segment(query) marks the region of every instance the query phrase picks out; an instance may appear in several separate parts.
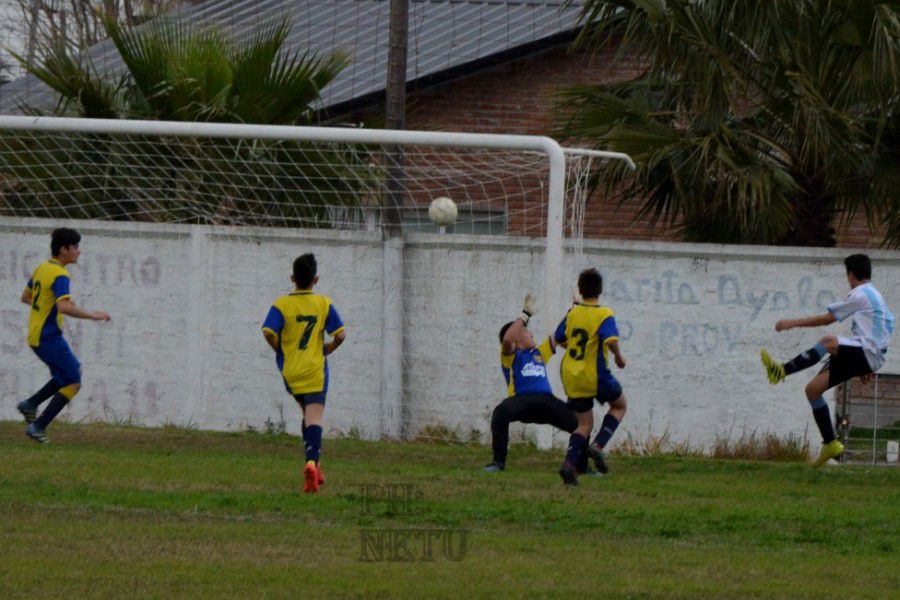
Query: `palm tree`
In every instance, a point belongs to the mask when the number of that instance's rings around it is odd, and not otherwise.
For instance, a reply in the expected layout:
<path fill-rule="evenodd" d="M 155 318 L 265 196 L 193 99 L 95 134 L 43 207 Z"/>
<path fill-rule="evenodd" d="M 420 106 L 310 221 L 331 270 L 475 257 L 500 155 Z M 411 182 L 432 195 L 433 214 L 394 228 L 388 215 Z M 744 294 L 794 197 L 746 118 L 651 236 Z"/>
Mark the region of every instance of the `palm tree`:
<path fill-rule="evenodd" d="M 568 115 L 560 127 L 563 135 L 632 154 L 639 166 L 634 173 L 615 166 L 597 176 L 596 186 L 612 198 L 638 197 L 644 199 L 638 218 L 670 226 L 687 241 L 834 246 L 834 224 L 845 222 L 862 210 L 871 226 L 885 225 L 885 244 L 900 245 L 900 160 L 900 8 L 896 1 L 858 0 L 758 0 L 752 3 L 729 0 L 585 0 L 580 16 L 582 28 L 576 43 L 596 53 L 615 44 L 620 58 L 636 59 L 645 67 L 641 76 L 631 81 L 574 88 L 564 93 L 563 103 Z"/>
<path fill-rule="evenodd" d="M 6 132 L 3 143 L 16 151 L 3 155 L 5 180 L 18 186 L 3 194 L 5 204 L 25 214 L 44 215 L 53 204 L 66 203 L 83 218 L 142 219 L 188 222 L 204 222 L 329 227 L 332 205 L 356 205 L 355 169 L 362 169 L 362 159 L 351 148 L 341 156 L 322 156 L 323 152 L 342 152 L 288 141 L 183 140 L 178 143 L 157 138 L 121 138 L 89 135 L 36 140 L 26 135 Z M 17 57 L 26 69 L 57 92 L 60 99 L 53 114 L 74 114 L 79 117 L 270 124 L 310 124 L 315 116 L 313 106 L 323 88 L 345 68 L 349 59 L 339 52 L 325 57 L 284 48 L 291 27 L 287 19 L 258 29 L 239 42 L 213 27 L 199 29 L 186 21 L 162 18 L 132 29 L 107 19 L 105 28 L 123 60 L 125 73 L 115 76 L 102 73 L 86 58 L 58 44 L 37 64 Z"/>
<path fill-rule="evenodd" d="M 292 26 L 287 19 L 256 29 L 247 39 L 235 40 L 216 27 L 197 28 L 186 20 L 161 17 L 139 27 L 126 26 L 111 20 L 105 20 L 106 32 L 115 45 L 127 71 L 118 77 L 101 74 L 87 57 L 71 51 L 58 41 L 40 61 L 30 62 L 15 54 L 23 67 L 59 94 L 61 101 L 57 113 L 73 112 L 80 117 L 111 117 L 190 121 L 241 122 L 261 124 L 308 124 L 314 116 L 311 107 L 321 92 L 350 62 L 342 52 L 320 57 L 308 51 L 289 50 L 284 46 Z"/>

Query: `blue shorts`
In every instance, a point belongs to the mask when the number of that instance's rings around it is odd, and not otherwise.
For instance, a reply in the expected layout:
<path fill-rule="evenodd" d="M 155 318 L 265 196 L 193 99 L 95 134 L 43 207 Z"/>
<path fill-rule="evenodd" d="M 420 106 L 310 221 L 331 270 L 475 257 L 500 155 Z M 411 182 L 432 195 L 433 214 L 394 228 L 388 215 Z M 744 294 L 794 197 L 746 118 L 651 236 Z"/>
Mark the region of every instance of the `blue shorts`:
<path fill-rule="evenodd" d="M 598 383 L 598 392 L 595 397 L 581 398 L 568 398 L 567 405 L 573 410 L 578 413 L 588 412 L 593 409 L 593 400 L 596 399 L 599 404 L 616 401 L 620 398 L 623 392 L 621 385 L 611 373 L 600 377 Z"/>
<path fill-rule="evenodd" d="M 60 336 L 47 340 L 43 340 L 38 347 L 32 347 L 33 351 L 49 368 L 52 378 L 62 386 L 66 386 L 81 383 L 80 363 L 71 350 L 65 339 Z"/>
<path fill-rule="evenodd" d="M 310 404 L 322 404 L 324 407 L 326 400 L 325 392 L 318 392 L 316 393 L 294 394 L 292 395 L 298 403 L 303 407 L 304 407 Z"/>

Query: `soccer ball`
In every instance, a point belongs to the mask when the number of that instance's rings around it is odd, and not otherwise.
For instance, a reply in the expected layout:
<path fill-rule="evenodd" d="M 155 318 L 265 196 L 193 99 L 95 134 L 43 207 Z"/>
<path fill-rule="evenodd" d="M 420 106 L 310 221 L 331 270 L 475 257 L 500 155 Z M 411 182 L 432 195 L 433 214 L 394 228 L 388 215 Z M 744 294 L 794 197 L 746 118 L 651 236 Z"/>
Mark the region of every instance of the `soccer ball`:
<path fill-rule="evenodd" d="M 456 222 L 458 211 L 457 207 L 454 201 L 447 197 L 442 196 L 434 199 L 429 207 L 428 214 L 431 221 L 440 227 L 444 227 L 452 225 Z"/>

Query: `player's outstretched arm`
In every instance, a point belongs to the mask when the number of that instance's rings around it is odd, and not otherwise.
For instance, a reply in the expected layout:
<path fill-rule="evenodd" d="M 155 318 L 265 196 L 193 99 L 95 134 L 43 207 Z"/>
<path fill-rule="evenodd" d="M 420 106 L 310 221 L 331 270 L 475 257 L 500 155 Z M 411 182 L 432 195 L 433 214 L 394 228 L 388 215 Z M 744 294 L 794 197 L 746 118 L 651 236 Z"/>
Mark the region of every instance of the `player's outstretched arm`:
<path fill-rule="evenodd" d="M 22 294 L 20 299 L 22 303 L 26 304 L 31 305 L 32 301 L 32 294 L 31 289 L 25 288 Z"/>
<path fill-rule="evenodd" d="M 775 326 L 776 331 L 783 331 L 795 328 L 810 327 L 816 327 L 829 325 L 837 321 L 834 315 L 830 312 L 823 314 L 804 318 L 792 319 L 783 319 L 778 321 Z"/>
<path fill-rule="evenodd" d="M 343 343 L 346 338 L 346 330 L 342 330 L 337 332 L 330 342 L 325 345 L 325 354 L 326 356 L 331 354 Z"/>
<path fill-rule="evenodd" d="M 75 318 L 99 321 L 110 321 L 110 317 L 108 313 L 101 311 L 86 311 L 81 309 L 74 304 L 74 302 L 67 298 L 64 298 L 57 303 L 58 310 L 63 314 Z"/>
<path fill-rule="evenodd" d="M 508 329 L 501 342 L 504 354 L 512 354 L 515 348 L 515 343 L 523 329 L 527 326 L 528 322 L 536 311 L 536 305 L 533 297 L 529 292 L 524 299 L 522 312 Z"/>

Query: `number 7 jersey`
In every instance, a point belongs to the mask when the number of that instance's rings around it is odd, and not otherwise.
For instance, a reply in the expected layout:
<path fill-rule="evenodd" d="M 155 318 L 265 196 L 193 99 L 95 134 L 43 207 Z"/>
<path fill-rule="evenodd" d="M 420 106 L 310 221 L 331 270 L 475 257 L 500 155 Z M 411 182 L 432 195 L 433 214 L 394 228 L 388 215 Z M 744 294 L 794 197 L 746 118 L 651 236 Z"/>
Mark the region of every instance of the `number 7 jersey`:
<path fill-rule="evenodd" d="M 580 303 L 571 308 L 557 329 L 554 336 L 557 343 L 566 345 L 561 366 L 561 375 L 566 395 L 570 398 L 590 398 L 598 395 L 598 383 L 609 376 L 610 372 L 607 362 L 607 344 L 618 339 L 618 333 L 613 312 L 610 308 L 594 304 Z"/>
<path fill-rule="evenodd" d="M 287 387 L 292 394 L 325 393 L 328 386 L 328 371 L 324 351 L 324 333 L 334 336 L 345 328 L 340 316 L 328 297 L 308 291 L 295 291 L 276 300 L 270 309 L 262 328 L 275 334 L 278 338 L 276 360 Z"/>

